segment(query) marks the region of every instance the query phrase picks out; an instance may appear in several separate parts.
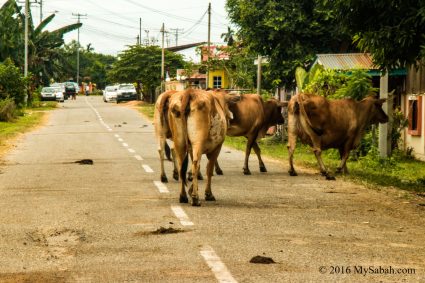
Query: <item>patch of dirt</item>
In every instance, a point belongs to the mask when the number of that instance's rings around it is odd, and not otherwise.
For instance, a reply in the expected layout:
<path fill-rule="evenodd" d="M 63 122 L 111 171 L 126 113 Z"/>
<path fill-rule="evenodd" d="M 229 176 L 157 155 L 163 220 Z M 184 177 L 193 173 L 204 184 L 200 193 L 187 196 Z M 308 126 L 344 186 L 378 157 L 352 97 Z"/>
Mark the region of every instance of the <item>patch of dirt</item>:
<path fill-rule="evenodd" d="M 66 229 L 57 229 L 41 230 L 37 230 L 27 233 L 27 242 L 22 243 L 25 245 L 32 244 L 45 248 L 45 256 L 46 260 L 55 260 L 67 258 L 74 257 L 75 253 L 75 247 L 81 243 L 86 241 L 86 236 L 84 232 L 80 230 L 75 230 L 64 228 Z"/>
<path fill-rule="evenodd" d="M 63 283 L 68 282 L 67 278 L 69 278 L 69 274 L 67 272 L 54 271 L 50 272 L 38 272 L 4 273 L 0 273 L 0 282 L 5 283 L 30 283 L 28 282 L 35 283 Z"/>
<path fill-rule="evenodd" d="M 276 263 L 272 258 L 268 257 L 260 256 L 258 255 L 254 257 L 248 262 L 252 263 L 259 264 L 272 264 Z"/>
<path fill-rule="evenodd" d="M 161 226 L 161 227 L 154 231 L 150 231 L 148 232 L 144 231 L 135 233 L 135 236 L 139 236 L 154 235 L 174 234 L 179 233 L 183 233 L 187 231 L 181 229 L 177 229 L 170 227 L 166 228 Z"/>

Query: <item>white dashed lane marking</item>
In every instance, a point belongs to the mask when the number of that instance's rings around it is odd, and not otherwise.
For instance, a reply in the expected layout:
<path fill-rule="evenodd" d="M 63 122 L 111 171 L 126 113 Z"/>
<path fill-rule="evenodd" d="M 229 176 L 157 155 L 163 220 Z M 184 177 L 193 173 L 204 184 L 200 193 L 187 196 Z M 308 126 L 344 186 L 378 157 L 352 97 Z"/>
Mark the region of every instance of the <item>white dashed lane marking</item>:
<path fill-rule="evenodd" d="M 131 153 L 135 153 L 135 150 L 130 148 L 127 150 Z"/>
<path fill-rule="evenodd" d="M 126 143 L 123 143 L 121 144 L 125 147 L 126 147 L 130 146 Z"/>
<path fill-rule="evenodd" d="M 119 138 L 121 137 L 117 134 L 113 135 L 117 138 Z"/>
<path fill-rule="evenodd" d="M 154 181 L 154 184 L 158 189 L 160 193 L 169 193 L 169 191 L 165 184 L 161 183 L 163 182 L 158 181 Z"/>
<path fill-rule="evenodd" d="M 214 274 L 218 282 L 222 282 L 235 283 L 237 282 L 230 273 L 225 265 L 218 256 L 212 248 L 212 247 L 206 245 L 204 246 L 203 246 L 200 252 L 201 255 L 204 259 Z"/>
<path fill-rule="evenodd" d="M 143 164 L 142 166 L 144 169 L 146 173 L 153 173 L 154 172 L 150 166 L 146 164 Z"/>
<path fill-rule="evenodd" d="M 118 138 L 119 143 L 120 142 L 121 142 L 125 141 L 121 138 Z"/>
<path fill-rule="evenodd" d="M 178 206 L 171 206 L 171 208 L 176 217 L 180 220 L 180 223 L 184 226 L 193 226 L 194 224 L 189 218 L 187 214 L 185 212 L 182 207 Z"/>
<path fill-rule="evenodd" d="M 134 156 L 137 160 L 142 161 L 143 159 L 140 155 L 136 155 Z"/>

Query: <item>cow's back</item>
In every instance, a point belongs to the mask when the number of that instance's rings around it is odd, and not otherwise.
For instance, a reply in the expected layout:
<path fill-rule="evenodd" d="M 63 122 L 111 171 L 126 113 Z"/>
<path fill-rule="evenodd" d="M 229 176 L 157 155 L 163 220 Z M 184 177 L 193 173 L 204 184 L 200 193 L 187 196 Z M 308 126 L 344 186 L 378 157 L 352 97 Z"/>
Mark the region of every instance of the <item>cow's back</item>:
<path fill-rule="evenodd" d="M 254 132 L 259 130 L 264 120 L 264 116 L 263 101 L 259 95 L 255 94 L 243 94 L 239 102 L 229 105 L 229 108 L 233 115 L 233 119 L 230 120 L 230 124 L 227 133 L 228 136 L 245 136 L 249 135 Z"/>

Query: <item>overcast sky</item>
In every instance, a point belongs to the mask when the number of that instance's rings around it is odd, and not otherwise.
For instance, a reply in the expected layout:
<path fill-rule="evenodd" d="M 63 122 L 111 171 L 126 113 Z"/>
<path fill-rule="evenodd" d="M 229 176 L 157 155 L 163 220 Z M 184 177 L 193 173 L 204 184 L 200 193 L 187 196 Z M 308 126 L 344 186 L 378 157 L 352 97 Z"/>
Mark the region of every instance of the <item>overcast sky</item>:
<path fill-rule="evenodd" d="M 80 41 L 82 46 L 86 46 L 91 43 L 96 52 L 107 54 L 116 55 L 128 45 L 135 44 L 139 33 L 139 18 L 142 18 L 142 43 L 146 40 L 148 32 L 150 41 L 158 41 L 157 44 L 161 44 L 160 28 L 163 22 L 168 33 L 168 46 L 174 46 L 176 42 L 175 31 L 170 29 L 179 29 L 178 40 L 178 45 L 204 41 L 207 41 L 208 3 L 211 2 L 212 8 L 211 24 L 212 28 L 211 35 L 212 42 L 221 43 L 220 35 L 226 31 L 229 23 L 225 9 L 225 0 L 113 0 L 42 0 L 43 4 L 43 18 L 55 12 L 57 17 L 47 26 L 49 30 L 55 29 L 76 22 L 76 16 L 72 15 L 79 13 L 85 15 L 81 20 L 83 25 L 80 31 Z M 36 26 L 40 20 L 40 9 L 38 4 L 32 4 L 31 8 Z M 65 43 L 77 38 L 77 31 L 72 31 L 65 36 Z M 4 4 L 6 0 L 0 0 L 0 5 Z"/>

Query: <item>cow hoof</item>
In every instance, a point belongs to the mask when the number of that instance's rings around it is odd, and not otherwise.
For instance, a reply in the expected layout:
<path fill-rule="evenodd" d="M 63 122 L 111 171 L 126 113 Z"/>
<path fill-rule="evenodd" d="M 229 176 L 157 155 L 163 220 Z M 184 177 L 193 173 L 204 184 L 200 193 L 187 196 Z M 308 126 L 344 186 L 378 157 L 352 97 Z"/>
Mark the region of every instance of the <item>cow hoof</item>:
<path fill-rule="evenodd" d="M 179 180 L 179 175 L 177 171 L 173 171 L 173 179 L 177 181 Z"/>
<path fill-rule="evenodd" d="M 336 178 L 334 176 L 326 175 L 326 180 L 336 180 Z"/>
<path fill-rule="evenodd" d="M 166 176 L 164 175 L 162 175 L 161 178 L 161 182 L 164 183 L 168 183 L 168 180 Z"/>
<path fill-rule="evenodd" d="M 251 173 L 249 169 L 245 169 L 244 167 L 243 172 L 243 174 L 246 175 L 251 175 Z"/>
<path fill-rule="evenodd" d="M 260 172 L 264 172 L 262 173 L 267 172 L 267 170 L 265 166 L 261 166 L 260 168 Z"/>
<path fill-rule="evenodd" d="M 189 175 L 187 177 L 188 181 L 192 182 L 193 180 L 193 176 L 191 172 L 187 174 Z"/>
<path fill-rule="evenodd" d="M 217 169 L 215 170 L 217 175 L 223 175 L 223 171 L 221 169 Z"/>
<path fill-rule="evenodd" d="M 197 179 L 200 180 L 204 180 L 204 179 L 202 175 L 203 174 L 198 174 L 198 175 Z"/>
<path fill-rule="evenodd" d="M 197 206 L 197 207 L 201 206 L 199 199 L 200 198 L 192 198 L 192 206 Z"/>
<path fill-rule="evenodd" d="M 210 194 L 205 194 L 205 200 L 208 201 L 216 201 L 216 200 L 213 194 L 212 193 Z"/>
<path fill-rule="evenodd" d="M 186 195 L 180 195 L 179 202 L 182 203 L 188 203 L 188 199 Z"/>
<path fill-rule="evenodd" d="M 299 175 L 295 172 L 297 171 L 291 170 L 287 172 L 290 174 L 288 175 L 293 176 L 297 176 Z"/>

